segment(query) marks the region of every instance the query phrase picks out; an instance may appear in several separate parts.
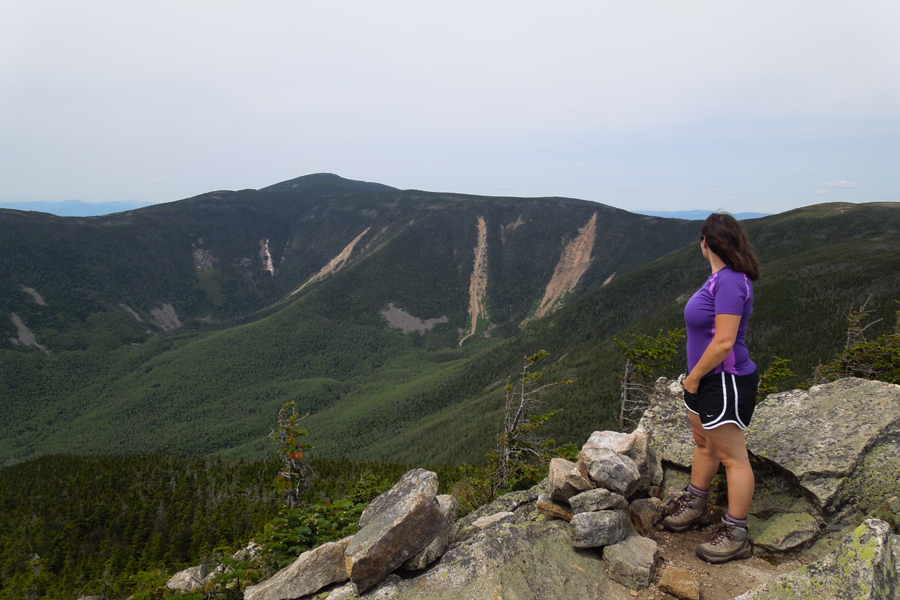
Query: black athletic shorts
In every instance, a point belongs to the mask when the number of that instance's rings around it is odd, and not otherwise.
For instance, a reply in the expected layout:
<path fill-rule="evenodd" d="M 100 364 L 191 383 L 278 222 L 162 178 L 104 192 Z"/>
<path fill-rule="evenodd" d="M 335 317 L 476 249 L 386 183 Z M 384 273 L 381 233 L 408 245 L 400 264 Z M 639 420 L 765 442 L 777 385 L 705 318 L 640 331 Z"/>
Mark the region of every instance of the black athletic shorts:
<path fill-rule="evenodd" d="M 713 429 L 727 423 L 733 423 L 743 430 L 749 425 L 755 407 L 758 391 L 759 377 L 757 370 L 750 375 L 741 376 L 723 372 L 701 378 L 697 395 L 684 390 L 684 401 L 687 409 L 699 416 L 704 429 Z"/>

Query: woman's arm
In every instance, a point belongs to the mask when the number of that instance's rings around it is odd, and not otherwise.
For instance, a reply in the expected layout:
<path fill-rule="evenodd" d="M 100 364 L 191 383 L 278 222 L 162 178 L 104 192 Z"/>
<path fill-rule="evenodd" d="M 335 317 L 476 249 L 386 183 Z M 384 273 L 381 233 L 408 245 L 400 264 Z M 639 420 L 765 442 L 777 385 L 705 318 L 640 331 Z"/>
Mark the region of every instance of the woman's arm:
<path fill-rule="evenodd" d="M 731 351 L 735 343 L 742 316 L 733 314 L 717 314 L 715 318 L 716 329 L 713 339 L 684 382 L 684 387 L 688 392 L 696 394 L 698 390 L 700 379 L 724 361 Z"/>

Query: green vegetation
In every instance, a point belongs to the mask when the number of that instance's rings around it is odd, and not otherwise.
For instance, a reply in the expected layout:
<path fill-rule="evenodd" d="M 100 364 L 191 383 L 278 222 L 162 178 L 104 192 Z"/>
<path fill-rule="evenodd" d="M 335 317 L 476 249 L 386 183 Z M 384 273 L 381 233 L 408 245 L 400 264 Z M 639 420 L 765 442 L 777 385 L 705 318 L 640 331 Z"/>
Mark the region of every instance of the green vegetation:
<path fill-rule="evenodd" d="M 83 594 L 124 598 L 144 586 L 148 594 L 177 571 L 216 556 L 224 559 L 252 539 L 268 545 L 258 561 L 240 565 L 245 576 L 256 580 L 305 546 L 310 548 L 353 531 L 361 506 L 398 480 L 409 467 L 404 465 L 319 459 L 310 460 L 318 475 L 301 497 L 302 506 L 294 510 L 282 508 L 283 498 L 274 485 L 281 462 L 277 459 L 254 461 L 219 458 L 187 458 L 156 456 L 106 457 L 88 458 L 52 455 L 0 469 L 0 600 L 30 597 L 69 600 Z M 460 478 L 457 469 L 431 467 L 439 473 L 443 494 Z"/>
<path fill-rule="evenodd" d="M 510 376 L 505 387 L 505 410 L 503 414 L 502 428 L 498 434 L 496 449 L 486 453 L 487 461 L 484 466 L 462 465 L 463 477 L 452 492 L 458 498 L 460 514 L 464 515 L 506 493 L 531 487 L 546 477 L 548 463 L 557 454 L 556 441 L 542 434 L 543 426 L 558 413 L 559 409 L 543 414 L 535 414 L 542 403 L 539 394 L 552 387 L 571 384 L 571 381 L 556 381 L 538 386 L 538 380 L 544 375 L 531 369 L 550 354 L 542 350 L 532 355 L 523 357 L 521 370 L 514 379 Z"/>
<path fill-rule="evenodd" d="M 686 327 L 664 333 L 660 330 L 655 337 L 642 334 L 634 334 L 630 344 L 614 339 L 626 359 L 622 383 L 622 389 L 619 427 L 619 431 L 631 431 L 636 427 L 648 405 L 649 398 L 656 376 L 664 369 L 671 369 L 673 360 L 678 351 L 679 342 L 686 337 Z"/>
<path fill-rule="evenodd" d="M 776 384 L 777 382 L 796 377 L 796 375 L 787 365 L 792 361 L 775 356 L 771 364 L 760 378 L 758 389 L 758 394 L 757 403 L 763 400 L 770 394 L 782 391 Z"/>
<path fill-rule="evenodd" d="M 867 308 L 868 300 L 857 310 L 851 308 L 847 315 L 848 324 L 847 341 L 844 350 L 830 363 L 816 367 L 816 378 L 831 381 L 843 377 L 858 377 L 879 380 L 900 385 L 900 309 L 896 313 L 896 321 L 892 331 L 870 342 L 865 338 L 865 331 L 878 322 L 864 323 L 874 311 Z"/>

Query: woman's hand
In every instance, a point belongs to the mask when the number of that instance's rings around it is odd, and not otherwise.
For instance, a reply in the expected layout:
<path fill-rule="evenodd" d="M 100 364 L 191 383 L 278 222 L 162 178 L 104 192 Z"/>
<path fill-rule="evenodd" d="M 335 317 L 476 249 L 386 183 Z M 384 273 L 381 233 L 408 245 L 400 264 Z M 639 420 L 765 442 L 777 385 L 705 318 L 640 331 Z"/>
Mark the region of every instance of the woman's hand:
<path fill-rule="evenodd" d="M 698 394 L 699 384 L 699 379 L 695 379 L 690 375 L 686 377 L 683 383 L 685 391 L 694 394 Z"/>

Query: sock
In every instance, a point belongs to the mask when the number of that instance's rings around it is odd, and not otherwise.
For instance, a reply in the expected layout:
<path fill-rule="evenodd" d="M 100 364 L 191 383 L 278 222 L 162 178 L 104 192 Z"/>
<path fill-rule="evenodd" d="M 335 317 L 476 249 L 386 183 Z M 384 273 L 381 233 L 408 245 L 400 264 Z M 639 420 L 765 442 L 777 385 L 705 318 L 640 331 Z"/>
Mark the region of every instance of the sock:
<path fill-rule="evenodd" d="M 726 515 L 723 520 L 727 522 L 742 528 L 747 529 L 748 527 L 748 518 L 739 518 L 733 517 L 730 513 L 726 513 Z"/>
<path fill-rule="evenodd" d="M 698 497 L 703 498 L 707 498 L 708 494 L 708 490 L 705 490 L 698 487 L 691 483 L 688 487 L 688 489 L 692 495 Z"/>

